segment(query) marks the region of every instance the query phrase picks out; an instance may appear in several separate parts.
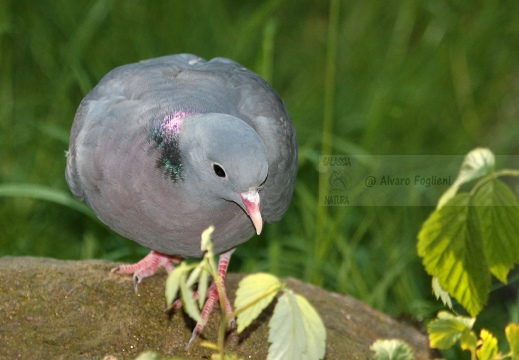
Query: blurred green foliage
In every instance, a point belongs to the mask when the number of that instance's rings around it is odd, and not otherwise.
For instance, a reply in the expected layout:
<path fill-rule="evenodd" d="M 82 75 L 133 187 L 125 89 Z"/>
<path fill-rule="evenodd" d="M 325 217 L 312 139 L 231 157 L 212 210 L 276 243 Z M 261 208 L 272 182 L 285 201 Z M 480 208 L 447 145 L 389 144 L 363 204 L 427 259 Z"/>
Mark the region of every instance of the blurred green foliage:
<path fill-rule="evenodd" d="M 516 154 L 519 150 L 519 3 L 515 0 L 492 1 L 406 0 L 368 0 L 334 1 L 332 17 L 329 3 L 321 1 L 270 0 L 262 2 L 224 1 L 149 1 L 137 0 L 57 1 L 2 0 L 0 8 L 0 184 L 35 184 L 66 193 L 64 173 L 68 134 L 78 103 L 103 75 L 116 66 L 156 56 L 186 52 L 209 58 L 220 56 L 232 58 L 264 76 L 276 88 L 288 106 L 298 133 L 300 150 L 300 170 L 293 202 L 285 218 L 239 248 L 230 264 L 233 271 L 270 271 L 280 276 L 295 276 L 339 292 L 346 292 L 392 315 L 407 314 L 418 320 L 431 316 L 441 306 L 431 298 L 430 283 L 416 254 L 416 234 L 432 208 L 422 207 L 332 207 L 324 209 L 317 206 L 318 182 L 318 157 L 324 148 L 334 154 L 360 153 L 383 154 L 464 154 L 476 146 L 490 147 L 496 154 Z M 0 198 L 0 255 L 33 255 L 68 259 L 95 258 L 134 261 L 148 251 L 110 231 L 99 222 L 70 207 L 46 201 L 17 196 Z M 506 288 L 493 301 L 488 318 L 499 328 L 509 319 L 518 321 L 517 290 Z"/>

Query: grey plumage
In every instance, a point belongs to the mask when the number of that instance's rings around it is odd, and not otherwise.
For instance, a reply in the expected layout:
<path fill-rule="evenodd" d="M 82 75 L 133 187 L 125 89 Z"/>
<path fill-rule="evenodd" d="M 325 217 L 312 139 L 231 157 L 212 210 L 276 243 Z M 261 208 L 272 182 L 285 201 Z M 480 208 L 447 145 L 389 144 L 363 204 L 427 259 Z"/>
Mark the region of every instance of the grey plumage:
<path fill-rule="evenodd" d="M 122 235 L 158 252 L 181 257 L 201 257 L 200 234 L 210 224 L 216 225 L 213 237 L 216 253 L 227 251 L 249 239 L 254 233 L 254 226 L 241 203 L 241 199 L 229 193 L 244 193 L 251 188 L 259 188 L 262 218 L 267 222 L 277 221 L 283 216 L 291 200 L 297 168 L 297 139 L 291 120 L 283 102 L 272 88 L 260 77 L 231 60 L 220 58 L 206 61 L 190 54 L 162 57 L 120 67 L 110 71 L 81 102 L 73 123 L 67 160 L 66 179 L 75 197 L 86 202 L 106 225 Z M 221 169 L 225 174 L 225 178 L 216 175 Z M 221 164 L 214 159 L 223 159 Z M 209 160 L 212 167 L 206 166 Z"/>

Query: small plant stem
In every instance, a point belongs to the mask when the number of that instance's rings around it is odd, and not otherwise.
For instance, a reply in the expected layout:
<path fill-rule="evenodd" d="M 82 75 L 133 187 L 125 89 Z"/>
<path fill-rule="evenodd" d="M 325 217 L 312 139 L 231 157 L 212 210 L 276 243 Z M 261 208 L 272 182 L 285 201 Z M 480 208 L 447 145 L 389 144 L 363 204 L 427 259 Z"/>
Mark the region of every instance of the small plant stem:
<path fill-rule="evenodd" d="M 477 360 L 476 351 L 476 349 L 475 348 L 471 348 L 470 350 L 471 354 L 471 360 Z"/>
<path fill-rule="evenodd" d="M 519 170 L 513 169 L 502 169 L 504 170 L 497 171 L 490 174 L 486 176 L 476 183 L 472 189 L 471 190 L 469 195 L 474 196 L 481 187 L 489 181 L 490 181 L 499 177 L 506 176 L 510 176 L 519 177 Z"/>
<path fill-rule="evenodd" d="M 223 291 L 224 291 L 222 284 L 221 276 L 218 273 L 215 278 L 216 287 L 219 295 L 219 299 L 221 311 L 221 320 L 219 329 L 218 340 L 218 347 L 220 359 L 225 359 L 225 334 L 226 326 L 228 321 L 225 309 L 226 309 L 225 298 Z"/>
<path fill-rule="evenodd" d="M 504 169 L 494 173 L 495 178 L 496 177 L 505 176 L 512 176 L 519 177 L 519 170 L 515 169 Z"/>

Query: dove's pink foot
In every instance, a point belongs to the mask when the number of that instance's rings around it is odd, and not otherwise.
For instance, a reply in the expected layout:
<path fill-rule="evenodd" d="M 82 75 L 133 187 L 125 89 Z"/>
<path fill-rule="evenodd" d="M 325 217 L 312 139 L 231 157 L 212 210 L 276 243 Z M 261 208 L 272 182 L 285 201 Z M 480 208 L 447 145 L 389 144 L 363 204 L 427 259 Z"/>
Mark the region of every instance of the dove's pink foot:
<path fill-rule="evenodd" d="M 135 292 L 137 292 L 138 284 L 145 278 L 154 275 L 158 268 L 163 266 L 169 274 L 174 270 L 174 264 L 182 260 L 182 258 L 163 254 L 152 250 L 147 256 L 137 263 L 126 265 L 121 265 L 111 270 L 111 273 L 126 274 L 133 274 Z M 187 346 L 188 349 L 197 337 L 203 330 L 213 309 L 214 305 L 219 299 L 219 293 L 215 281 L 213 281 L 207 292 L 207 299 L 202 310 L 201 315 L 202 321 L 197 323 Z M 224 253 L 219 256 L 218 273 L 221 280 L 225 310 L 228 319 L 229 327 L 235 328 L 235 321 L 232 307 L 226 293 L 225 284 L 225 278 L 229 262 L 234 249 Z M 172 307 L 174 309 L 180 309 L 182 305 L 181 299 L 175 301 Z M 194 295 L 196 300 L 199 297 L 197 291 Z"/>
<path fill-rule="evenodd" d="M 172 272 L 174 268 L 174 264 L 182 260 L 181 258 L 160 253 L 152 250 L 148 255 L 138 262 L 134 264 L 129 264 L 121 265 L 111 270 L 111 273 L 124 274 L 133 274 L 134 286 L 135 291 L 137 294 L 138 286 L 144 278 L 154 275 L 159 267 L 164 267 L 168 273 Z"/>
<path fill-rule="evenodd" d="M 215 303 L 219 300 L 219 291 L 214 280 L 208 291 L 208 296 L 201 313 L 202 321 L 197 323 L 187 346 L 188 349 L 197 337 L 202 331 L 208 320 L 210 313 L 211 313 Z M 232 307 L 226 293 L 225 284 L 225 279 L 228 266 L 231 256 L 235 249 L 233 249 L 225 253 L 221 254 L 219 258 L 218 273 L 220 277 L 225 305 L 225 310 L 228 320 L 229 326 L 234 329 L 235 326 L 235 321 Z"/>

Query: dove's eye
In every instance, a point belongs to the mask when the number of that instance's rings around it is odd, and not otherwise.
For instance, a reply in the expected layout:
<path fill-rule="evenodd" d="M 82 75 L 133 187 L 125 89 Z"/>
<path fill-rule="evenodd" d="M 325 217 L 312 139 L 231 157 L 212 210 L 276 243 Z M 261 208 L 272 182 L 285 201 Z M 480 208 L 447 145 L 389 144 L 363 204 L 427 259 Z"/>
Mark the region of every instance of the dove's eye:
<path fill-rule="evenodd" d="M 223 177 L 222 178 L 226 177 L 226 174 L 224 170 L 219 164 L 213 163 L 213 170 L 215 174 L 219 177 Z"/>

